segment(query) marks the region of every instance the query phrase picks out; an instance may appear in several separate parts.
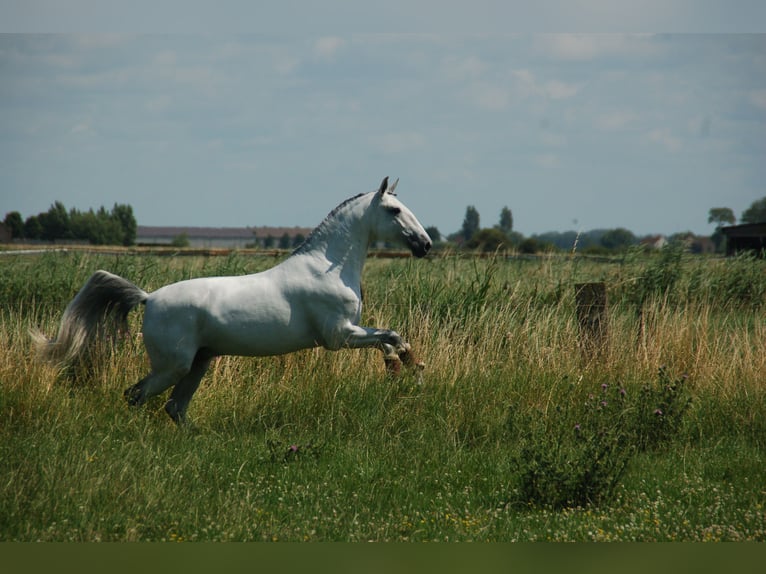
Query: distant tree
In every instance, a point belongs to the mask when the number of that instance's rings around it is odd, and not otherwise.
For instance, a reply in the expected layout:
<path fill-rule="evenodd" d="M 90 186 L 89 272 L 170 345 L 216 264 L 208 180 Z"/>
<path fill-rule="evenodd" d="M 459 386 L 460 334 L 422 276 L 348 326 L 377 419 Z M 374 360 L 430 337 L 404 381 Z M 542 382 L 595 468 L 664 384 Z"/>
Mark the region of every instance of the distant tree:
<path fill-rule="evenodd" d="M 92 209 L 87 212 L 81 212 L 73 208 L 70 212 L 70 229 L 74 237 L 81 239 L 87 239 L 90 243 L 95 244 L 94 236 L 97 226 L 96 216 Z"/>
<path fill-rule="evenodd" d="M 39 216 L 30 216 L 25 220 L 24 227 L 24 237 L 30 239 L 42 239 L 42 227 Z"/>
<path fill-rule="evenodd" d="M 289 249 L 291 244 L 290 237 L 289 235 L 286 231 L 281 237 L 279 241 L 279 245 L 278 245 L 280 249 Z"/>
<path fill-rule="evenodd" d="M 676 246 L 682 245 L 688 248 L 696 238 L 694 232 L 687 230 L 688 231 L 677 232 L 669 236 L 668 239 L 669 244 Z"/>
<path fill-rule="evenodd" d="M 39 214 L 39 219 L 42 230 L 41 234 L 41 238 L 45 240 L 52 241 L 59 239 L 69 239 L 73 237 L 71 233 L 70 224 L 70 217 L 65 207 L 60 201 L 56 201 L 47 212 Z"/>
<path fill-rule="evenodd" d="M 442 241 L 442 237 L 437 227 L 433 226 L 429 226 L 425 228 L 425 229 L 434 244 Z"/>
<path fill-rule="evenodd" d="M 171 244 L 173 247 L 184 248 L 190 246 L 190 241 L 187 232 L 183 232 L 172 238 Z"/>
<path fill-rule="evenodd" d="M 766 222 L 766 197 L 765 197 L 753 202 L 750 207 L 743 212 L 740 219 L 741 223 L 755 223 Z"/>
<path fill-rule="evenodd" d="M 264 248 L 272 248 L 274 247 L 275 239 L 272 235 L 269 234 L 264 238 L 263 243 Z"/>
<path fill-rule="evenodd" d="M 601 236 L 600 243 L 604 248 L 611 250 L 620 250 L 636 243 L 636 237 L 632 232 L 624 228 L 617 228 L 615 229 L 608 230 Z"/>
<path fill-rule="evenodd" d="M 24 231 L 24 223 L 21 214 L 17 211 L 13 211 L 6 214 L 4 221 L 5 226 L 9 229 L 12 238 L 19 238 L 23 237 Z"/>
<path fill-rule="evenodd" d="M 511 210 L 506 206 L 502 208 L 498 227 L 500 231 L 507 235 L 511 233 L 513 229 L 513 216 Z"/>
<path fill-rule="evenodd" d="M 723 207 L 725 208 L 712 208 L 709 210 L 708 223 L 715 223 L 716 227 L 711 237 L 716 252 L 723 252 L 725 249 L 725 237 L 721 229 L 726 224 L 733 224 L 737 222 L 732 209 Z"/>
<path fill-rule="evenodd" d="M 304 243 L 305 239 L 305 236 L 301 233 L 297 233 L 292 239 L 292 248 L 296 248 L 300 246 Z"/>
<path fill-rule="evenodd" d="M 567 231 L 563 232 L 548 232 L 532 236 L 540 243 L 552 245 L 559 249 L 566 251 L 571 251 L 577 244 L 577 249 L 582 249 L 583 238 L 577 231 Z"/>
<path fill-rule="evenodd" d="M 522 240 L 519 244 L 518 248 L 520 253 L 525 254 L 533 254 L 541 252 L 551 252 L 556 250 L 556 246 L 551 243 L 541 241 L 533 236 Z"/>
<path fill-rule="evenodd" d="M 96 233 L 91 235 L 95 237 L 90 242 L 102 245 L 122 245 L 124 233 L 121 223 L 108 212 L 102 205 L 96 213 Z"/>
<path fill-rule="evenodd" d="M 497 228 L 485 228 L 476 232 L 470 240 L 465 243 L 465 246 L 472 249 L 478 249 L 484 252 L 493 252 L 499 249 L 510 247 L 507 236 Z"/>
<path fill-rule="evenodd" d="M 463 239 L 467 242 L 473 238 L 474 234 L 478 232 L 480 228 L 480 217 L 479 213 L 475 207 L 470 204 L 466 209 L 464 220 L 462 226 L 462 233 Z"/>
<path fill-rule="evenodd" d="M 722 226 L 727 223 L 731 225 L 736 224 L 736 218 L 733 212 L 730 208 L 723 207 L 721 208 L 712 208 L 709 210 L 708 223 L 715 223 L 717 228 Z"/>
<path fill-rule="evenodd" d="M 61 202 L 56 201 L 48 211 L 28 218 L 22 225 L 21 235 L 30 239 L 40 239 L 51 241 L 66 239 L 84 240 L 92 244 L 103 245 L 134 245 L 137 233 L 137 224 L 130 205 L 115 204 L 110 213 L 102 205 L 96 212 L 91 208 L 85 213 L 73 208 L 69 212 Z M 20 219 L 18 214 L 15 218 Z"/>
<path fill-rule="evenodd" d="M 137 233 L 137 224 L 131 205 L 123 205 L 115 203 L 110 216 L 119 223 L 122 230 L 122 245 L 126 246 L 130 246 L 135 244 Z"/>

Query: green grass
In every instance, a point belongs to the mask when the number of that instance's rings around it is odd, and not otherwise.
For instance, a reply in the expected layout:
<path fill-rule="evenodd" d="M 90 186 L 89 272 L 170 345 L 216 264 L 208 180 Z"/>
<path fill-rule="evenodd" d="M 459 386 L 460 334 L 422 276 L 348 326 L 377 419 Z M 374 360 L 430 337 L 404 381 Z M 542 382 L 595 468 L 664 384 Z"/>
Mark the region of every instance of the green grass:
<path fill-rule="evenodd" d="M 308 351 L 268 359 L 222 358 L 214 363 L 189 408 L 194 429 L 177 429 L 162 410 L 162 397 L 135 411 L 125 407 L 121 392 L 144 375 L 149 365 L 139 339 L 140 311 L 131 315 L 132 333 L 82 382 L 63 381 L 52 368 L 36 363 L 27 332 L 34 325 L 52 334 L 66 304 L 95 268 L 107 268 L 150 290 L 186 277 L 253 272 L 274 265 L 275 259 L 235 255 L 227 258 L 75 255 L 60 254 L 0 260 L 0 540 L 104 541 L 281 540 L 493 540 L 766 540 L 766 387 L 765 320 L 766 264 L 753 259 L 695 259 L 684 255 L 630 256 L 609 263 L 563 258 L 533 260 L 463 259 L 449 255 L 428 260 L 370 260 L 365 271 L 365 324 L 392 327 L 404 335 L 427 365 L 423 373 L 388 379 L 377 351 Z M 581 354 L 574 304 L 574 282 L 606 280 L 610 304 L 608 347 L 592 361 Z M 681 380 L 688 405 L 663 419 L 651 418 L 669 381 Z M 546 465 L 539 491 L 530 491 L 528 477 L 539 461 Z M 587 492 L 584 499 L 573 505 L 561 492 Z"/>

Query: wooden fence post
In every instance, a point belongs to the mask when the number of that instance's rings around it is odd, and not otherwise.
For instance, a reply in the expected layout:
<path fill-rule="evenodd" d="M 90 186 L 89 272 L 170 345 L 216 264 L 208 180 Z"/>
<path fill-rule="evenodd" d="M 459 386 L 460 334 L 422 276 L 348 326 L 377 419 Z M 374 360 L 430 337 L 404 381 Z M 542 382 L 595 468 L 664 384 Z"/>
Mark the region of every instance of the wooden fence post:
<path fill-rule="evenodd" d="M 601 282 L 575 284 L 575 293 L 576 305 L 580 334 L 580 348 L 589 360 L 604 351 L 606 347 L 608 325 L 606 284 Z"/>

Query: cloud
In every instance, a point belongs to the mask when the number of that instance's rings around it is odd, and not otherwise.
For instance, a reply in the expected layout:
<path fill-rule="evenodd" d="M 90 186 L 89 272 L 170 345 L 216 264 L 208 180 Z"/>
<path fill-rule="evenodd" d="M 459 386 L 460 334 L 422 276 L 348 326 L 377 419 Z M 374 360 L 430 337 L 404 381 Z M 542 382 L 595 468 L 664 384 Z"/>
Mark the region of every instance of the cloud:
<path fill-rule="evenodd" d="M 539 136 L 539 142 L 547 147 L 559 148 L 567 146 L 568 141 L 566 136 L 562 134 L 555 133 L 548 131 L 543 131 Z"/>
<path fill-rule="evenodd" d="M 344 39 L 334 36 L 329 36 L 327 37 L 322 37 L 315 41 L 314 46 L 314 55 L 322 59 L 332 59 L 336 54 L 346 43 Z"/>
<path fill-rule="evenodd" d="M 758 90 L 754 91 L 751 91 L 749 95 L 749 99 L 751 103 L 762 110 L 766 110 L 766 90 Z"/>
<path fill-rule="evenodd" d="M 556 80 L 553 80 L 545 83 L 542 89 L 542 93 L 547 97 L 554 100 L 568 99 L 576 95 L 580 89 L 579 85 L 570 84 Z"/>
<path fill-rule="evenodd" d="M 449 56 L 442 61 L 442 66 L 445 76 L 454 81 L 463 81 L 474 80 L 483 76 L 489 70 L 489 64 L 475 56 L 460 57 L 454 56 Z"/>
<path fill-rule="evenodd" d="M 596 126 L 603 131 L 621 131 L 637 120 L 637 116 L 634 112 L 626 110 L 618 110 L 604 113 L 596 117 Z"/>
<path fill-rule="evenodd" d="M 693 118 L 688 121 L 688 128 L 690 133 L 701 138 L 706 138 L 710 136 L 712 123 L 711 117 L 706 115 L 704 116 L 698 116 Z"/>
<path fill-rule="evenodd" d="M 682 146 L 682 143 L 680 139 L 672 135 L 669 129 L 665 128 L 660 128 L 649 131 L 646 137 L 651 141 L 660 144 L 667 150 L 671 152 L 676 152 L 680 150 Z"/>
<path fill-rule="evenodd" d="M 499 111 L 507 108 L 511 100 L 510 91 L 506 88 L 484 82 L 473 84 L 470 90 L 471 97 L 475 105 L 482 109 L 492 111 Z"/>
<path fill-rule="evenodd" d="M 550 57 L 558 60 L 573 61 L 589 61 L 608 56 L 640 56 L 645 57 L 659 52 L 659 47 L 652 42 L 653 36 L 645 34 L 548 34 L 535 37 L 537 49 Z"/>
<path fill-rule="evenodd" d="M 580 84 L 573 84 L 557 80 L 540 81 L 530 70 L 526 69 L 512 70 L 512 75 L 514 86 L 514 93 L 523 98 L 532 96 L 541 97 L 552 100 L 559 100 L 568 99 L 578 94 L 581 88 Z"/>
<path fill-rule="evenodd" d="M 69 36 L 77 47 L 89 50 L 98 50 L 117 47 L 133 42 L 133 35 L 121 34 L 100 33 L 98 34 L 80 34 Z"/>
<path fill-rule="evenodd" d="M 149 98 L 145 103 L 145 109 L 150 112 L 156 113 L 160 113 L 164 112 L 170 108 L 173 100 L 168 94 L 162 94 L 155 97 Z"/>
<path fill-rule="evenodd" d="M 536 164 L 541 167 L 547 169 L 554 169 L 560 167 L 560 162 L 559 157 L 555 154 L 541 154 L 534 157 L 534 159 Z"/>
<path fill-rule="evenodd" d="M 413 131 L 406 131 L 402 132 L 393 132 L 384 134 L 376 137 L 374 143 L 379 150 L 386 154 L 395 154 L 407 152 L 422 148 L 426 143 L 426 139 L 421 133 Z"/>
<path fill-rule="evenodd" d="M 166 50 L 158 53 L 154 58 L 154 64 L 161 67 L 171 67 L 176 65 L 177 59 L 177 55 L 175 51 L 170 50 Z"/>
<path fill-rule="evenodd" d="M 89 122 L 85 121 L 76 124 L 70 129 L 70 133 L 74 135 L 94 135 L 95 131 Z"/>

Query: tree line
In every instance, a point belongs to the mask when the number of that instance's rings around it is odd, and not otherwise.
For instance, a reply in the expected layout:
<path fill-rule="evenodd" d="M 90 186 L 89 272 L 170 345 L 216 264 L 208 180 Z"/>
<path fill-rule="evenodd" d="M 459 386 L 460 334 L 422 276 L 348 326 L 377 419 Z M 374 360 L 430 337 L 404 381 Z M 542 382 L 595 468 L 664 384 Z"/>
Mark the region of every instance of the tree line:
<path fill-rule="evenodd" d="M 506 206 L 501 209 L 498 223 L 488 228 L 482 228 L 480 214 L 474 205 L 468 205 L 460 231 L 443 238 L 437 227 L 426 227 L 427 231 L 435 243 L 449 242 L 462 248 L 492 252 L 503 248 L 514 249 L 524 253 L 575 249 L 586 252 L 611 252 L 623 250 L 639 243 L 641 239 L 625 228 L 596 229 L 585 232 L 568 231 L 560 232 L 553 231 L 526 237 L 513 229 L 514 221 L 511 209 Z M 24 220 L 18 211 L 8 212 L 3 222 L 13 238 L 46 241 L 86 241 L 95 245 L 134 245 L 136 240 L 137 223 L 131 206 L 116 203 L 109 212 L 102 206 L 97 210 L 81 211 L 67 208 L 57 200 L 47 211 L 31 216 Z M 724 251 L 722 226 L 736 224 L 737 218 L 729 207 L 716 207 L 709 210 L 708 223 L 716 226 L 711 238 L 716 251 Z M 766 222 L 766 197 L 755 201 L 741 215 L 740 224 Z M 268 238 L 267 242 L 272 245 L 278 242 L 279 248 L 288 248 L 303 241 L 303 237 L 297 238 L 289 246 L 290 236 L 280 238 Z M 682 232 L 668 238 L 689 241 L 695 237 L 692 232 Z M 179 237 L 179 243 L 185 238 Z"/>
<path fill-rule="evenodd" d="M 626 228 L 598 229 L 583 232 L 575 231 L 551 231 L 526 237 L 513 230 L 513 216 L 511 210 L 506 206 L 501 209 L 498 223 L 488 228 L 482 228 L 480 214 L 474 205 L 468 205 L 466 210 L 461 230 L 447 237 L 447 241 L 467 249 L 491 252 L 504 248 L 511 248 L 523 253 L 531 253 L 560 250 L 574 250 L 593 253 L 606 253 L 620 251 L 639 244 L 642 239 Z M 714 250 L 722 253 L 725 249 L 722 226 L 736 224 L 737 218 L 729 207 L 718 207 L 709 209 L 708 223 L 717 225 L 710 238 Z M 755 201 L 742 214 L 739 220 L 741 224 L 766 222 L 766 197 Z M 680 240 L 692 244 L 692 249 L 704 250 L 699 239 L 691 232 L 682 232 L 669 236 L 668 241 Z M 441 241 L 441 236 L 436 228 L 426 228 L 435 242 Z"/>
<path fill-rule="evenodd" d="M 18 210 L 7 213 L 3 222 L 13 238 L 54 242 L 59 241 L 85 241 L 94 245 L 121 245 L 128 246 L 136 244 L 137 223 L 131 206 L 116 203 L 109 212 L 102 206 L 97 210 L 80 211 L 76 209 L 67 210 L 63 203 L 56 201 L 51 206 L 48 211 L 33 215 L 24 220 Z"/>

